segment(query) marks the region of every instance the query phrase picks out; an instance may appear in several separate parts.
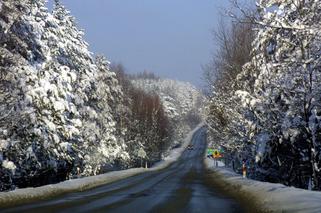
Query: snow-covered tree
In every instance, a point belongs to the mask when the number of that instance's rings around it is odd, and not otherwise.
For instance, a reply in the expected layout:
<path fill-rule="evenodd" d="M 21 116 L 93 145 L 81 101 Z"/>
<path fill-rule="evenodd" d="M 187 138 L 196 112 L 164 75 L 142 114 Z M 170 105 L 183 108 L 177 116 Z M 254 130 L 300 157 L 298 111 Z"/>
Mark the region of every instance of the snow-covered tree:
<path fill-rule="evenodd" d="M 246 79 L 237 77 L 242 71 L 243 65 L 251 60 L 251 45 L 254 36 L 253 25 L 248 23 L 248 18 L 243 18 L 238 22 L 228 24 L 228 22 L 221 22 L 214 34 L 214 38 L 218 46 L 218 51 L 214 54 L 210 63 L 204 67 L 204 76 L 211 85 L 209 91 L 212 91 L 206 105 L 206 111 L 207 117 L 206 121 L 208 125 L 208 141 L 210 147 L 221 148 L 225 150 L 226 163 L 233 165 L 235 169 L 240 168 L 240 163 L 245 159 L 252 155 L 252 145 L 250 141 L 251 136 L 246 129 L 252 125 L 248 120 L 244 118 L 246 109 L 249 112 L 250 102 L 241 102 L 240 98 L 248 95 L 244 92 L 236 93 L 239 89 L 243 88 L 250 92 L 251 90 L 251 82 Z M 251 117 L 251 113 L 247 113 L 246 116 L 249 120 Z M 245 81 L 250 83 L 250 86 L 245 86 Z"/>
<path fill-rule="evenodd" d="M 59 62 L 67 66 L 72 70 L 77 72 L 78 80 L 76 85 L 75 98 L 76 104 L 79 109 L 80 115 L 83 120 L 83 124 L 81 130 L 83 138 L 83 143 L 82 147 L 85 152 L 84 160 L 85 168 L 84 174 L 95 174 L 99 171 L 100 167 L 106 164 L 112 164 L 115 159 L 122 158 L 126 158 L 124 141 L 115 137 L 116 125 L 115 120 L 117 119 L 116 114 L 121 97 L 121 92 L 117 81 L 113 73 L 109 71 L 108 62 L 104 57 L 97 57 L 96 62 L 93 61 L 91 54 L 88 50 L 88 44 L 82 40 L 83 33 L 77 29 L 74 19 L 66 9 L 57 0 L 53 13 L 54 17 L 59 20 L 59 24 L 62 28 L 61 33 L 61 38 L 64 42 L 65 46 L 62 50 L 58 52 L 57 58 Z"/>
<path fill-rule="evenodd" d="M 162 159 L 171 144 L 170 143 L 172 139 L 171 128 L 168 121 L 168 116 L 164 110 L 163 104 L 160 100 L 160 97 L 155 93 L 150 92 L 152 91 L 147 92 L 134 86 L 131 81 L 129 75 L 125 75 L 124 67 L 120 64 L 116 65 L 112 65 L 111 70 L 115 72 L 120 83 L 123 93 L 122 106 L 118 115 L 120 118 L 120 129 L 126 132 L 123 137 L 125 141 L 130 158 L 129 165 L 140 166 L 141 162 L 141 159 L 138 152 L 142 150 L 146 153 L 146 160 L 150 165 Z"/>
<path fill-rule="evenodd" d="M 260 1 L 258 5 L 261 15 L 260 26 L 254 46 L 254 54 L 252 62 L 255 66 L 254 72 L 256 76 L 254 97 L 258 99 L 256 110 L 258 125 L 257 134 L 269 134 L 269 148 L 274 151 L 273 157 L 268 157 L 268 169 L 275 169 L 281 176 L 282 181 L 288 184 L 296 184 L 302 187 L 307 186 L 309 176 L 313 178 L 315 187 L 319 188 L 320 146 L 317 135 L 320 131 L 318 115 L 320 108 L 319 96 L 321 92 L 320 87 L 320 58 L 321 38 L 319 33 L 321 28 L 320 24 L 321 18 L 320 13 L 321 5 L 316 1 Z"/>
<path fill-rule="evenodd" d="M 118 83 L 113 73 L 108 70 L 107 61 L 101 58 L 95 63 L 86 43 L 83 39 L 83 34 L 77 27 L 74 19 L 66 9 L 57 0 L 52 14 L 46 9 L 44 1 L 2 1 L 0 5 L 0 24 L 1 78 L 0 87 L 1 91 L 0 100 L 0 157 L 1 169 L 0 190 L 8 189 L 16 185 L 20 187 L 32 185 L 44 184 L 61 180 L 80 174 L 89 175 L 98 173 L 100 168 L 111 164 L 118 158 L 125 161 L 127 157 L 126 147 L 123 141 L 116 139 L 114 109 L 121 94 Z"/>
<path fill-rule="evenodd" d="M 1 173 L 10 171 L 10 175 L 0 175 L 7 180 L 1 180 L 1 184 L 9 183 L 22 177 L 27 181 L 31 177 L 40 176 L 47 170 L 54 167 L 54 163 L 46 153 L 50 152 L 46 149 L 47 135 L 42 135 L 39 126 L 39 118 L 37 115 L 38 111 L 34 108 L 35 103 L 27 93 L 40 83 L 37 79 L 41 74 L 40 70 L 45 60 L 45 51 L 41 38 L 44 31 L 44 21 L 48 15 L 43 1 L 34 2 L 28 1 L 21 1 L 17 2 L 9 1 L 3 1 L 1 4 L 1 38 L 1 64 L 1 74 L 3 79 L 1 82 L 1 112 L 2 116 L 0 137 L 1 143 L 1 159 L 2 164 Z M 6 189 L 8 186 L 1 185 L 1 189 Z M 43 92 L 40 88 L 37 92 L 39 94 Z"/>
<path fill-rule="evenodd" d="M 262 0 L 257 2 L 259 14 L 258 19 L 253 19 L 256 25 L 251 62 L 244 65 L 242 71 L 237 77 L 235 82 L 237 89 L 230 100 L 239 100 L 242 104 L 233 110 L 233 115 L 241 126 L 246 137 L 244 143 L 251 144 L 244 154 L 244 149 L 237 150 L 237 154 L 246 156 L 252 163 L 255 159 L 255 174 L 256 178 L 307 188 L 312 179 L 314 189 L 320 189 L 320 122 L 319 118 L 320 112 L 320 50 L 321 46 L 320 35 L 321 26 L 320 13 L 321 6 L 318 1 L 311 0 L 303 1 L 286 1 Z M 221 107 L 226 111 L 224 102 Z"/>

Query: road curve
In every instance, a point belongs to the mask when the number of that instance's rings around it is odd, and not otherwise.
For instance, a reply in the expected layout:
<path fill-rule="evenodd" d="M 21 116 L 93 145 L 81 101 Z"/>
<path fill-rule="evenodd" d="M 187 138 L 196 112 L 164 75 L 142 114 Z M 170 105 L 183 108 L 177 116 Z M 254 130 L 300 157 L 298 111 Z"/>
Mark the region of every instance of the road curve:
<path fill-rule="evenodd" d="M 57 212 L 65 213 L 88 212 L 184 212 L 243 212 L 242 208 L 235 201 L 220 194 L 214 189 L 207 186 L 205 180 L 205 171 L 203 163 L 203 159 L 206 146 L 205 128 L 202 128 L 193 135 L 192 143 L 194 146 L 194 150 L 188 150 L 184 151 L 180 159 L 176 162 L 167 168 L 159 171 L 148 172 L 90 190 L 83 192 L 71 193 L 54 199 L 16 207 L 7 209 L 2 209 L 1 212 L 28 212 L 33 213 L 42 212 L 46 213 Z"/>

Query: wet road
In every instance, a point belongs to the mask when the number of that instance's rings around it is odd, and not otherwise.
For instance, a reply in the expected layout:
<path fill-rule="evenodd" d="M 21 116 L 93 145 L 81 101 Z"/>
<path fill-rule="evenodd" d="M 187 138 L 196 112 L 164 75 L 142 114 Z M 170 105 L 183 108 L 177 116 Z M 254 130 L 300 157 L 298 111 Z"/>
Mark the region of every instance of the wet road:
<path fill-rule="evenodd" d="M 227 212 L 242 212 L 240 205 L 231 199 L 225 197 L 206 185 L 206 172 L 204 168 L 203 161 L 204 153 L 206 148 L 205 129 L 201 129 L 194 134 L 192 142 L 194 146 L 194 150 L 186 150 L 182 155 L 180 159 L 169 167 L 160 171 L 150 172 L 139 175 L 93 189 L 85 192 L 77 193 L 72 193 L 50 200 L 4 210 L 0 212 L 42 212 L 46 213 L 55 212 L 117 212 L 200 212 L 218 212 L 222 213 Z"/>

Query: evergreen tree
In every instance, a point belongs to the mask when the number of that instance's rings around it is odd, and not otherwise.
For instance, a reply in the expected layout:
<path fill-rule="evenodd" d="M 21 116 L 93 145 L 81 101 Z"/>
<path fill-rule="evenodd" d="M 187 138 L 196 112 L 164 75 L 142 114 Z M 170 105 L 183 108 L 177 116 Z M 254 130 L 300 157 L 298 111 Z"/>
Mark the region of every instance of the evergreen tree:
<path fill-rule="evenodd" d="M 8 126 L 1 127 L 3 135 L 1 135 L 2 143 L 2 171 L 7 171 L 11 169 L 10 180 L 21 187 L 32 183 L 36 179 L 40 180 L 46 176 L 50 176 L 53 172 L 57 173 L 57 169 L 58 151 L 52 147 L 51 141 L 59 137 L 54 137 L 55 126 L 52 121 L 41 115 L 48 114 L 49 105 L 48 100 L 48 91 L 50 86 L 46 80 L 44 69 L 46 61 L 46 56 L 48 52 L 44 44 L 43 40 L 48 14 L 43 1 L 19 1 L 21 2 L 4 1 L 1 7 L 1 14 L 7 14 L 8 11 L 10 17 L 2 16 L 1 29 L 1 33 L 5 38 L 0 48 L 7 53 L 3 55 L 4 64 L 1 64 L 6 81 L 4 87 L 4 97 L 10 97 L 3 100 L 3 107 L 9 109 L 9 113 L 4 117 L 3 124 Z M 13 116 L 9 116 L 11 112 Z"/>
<path fill-rule="evenodd" d="M 1 39 L 0 43 L 1 79 L 0 86 L 1 90 L 0 155 L 1 169 L 0 190 L 8 189 L 15 186 L 34 186 L 59 181 L 80 174 L 89 175 L 98 173 L 101 167 L 111 164 L 118 158 L 126 162 L 126 154 L 124 142 L 115 138 L 115 127 L 114 108 L 121 94 L 117 81 L 106 65 L 106 61 L 102 60 L 96 65 L 88 49 L 88 45 L 83 41 L 82 32 L 77 29 L 74 19 L 66 9 L 56 0 L 53 16 L 46 10 L 44 1 L 2 1 L 1 5 L 0 32 Z"/>

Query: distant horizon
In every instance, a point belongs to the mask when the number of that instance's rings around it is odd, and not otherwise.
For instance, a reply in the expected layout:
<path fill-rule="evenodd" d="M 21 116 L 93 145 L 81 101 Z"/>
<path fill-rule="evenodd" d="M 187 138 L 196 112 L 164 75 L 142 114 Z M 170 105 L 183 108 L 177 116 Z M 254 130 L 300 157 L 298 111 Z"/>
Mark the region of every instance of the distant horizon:
<path fill-rule="evenodd" d="M 152 2 L 145 0 L 140 0 L 133 2 L 129 0 L 95 0 L 78 2 L 62 0 L 62 2 L 75 18 L 79 28 L 84 29 L 85 35 L 85 39 L 89 45 L 89 49 L 95 54 L 104 54 L 111 63 L 120 63 L 126 68 L 126 72 L 131 74 L 140 73 L 145 71 L 152 72 L 162 78 L 183 81 L 191 83 L 201 89 L 204 84 L 201 79 L 203 72 L 201 66 L 210 62 L 212 53 L 215 49 L 212 33 L 216 26 L 219 19 L 219 12 L 228 5 L 220 1 L 204 0 L 206 1 L 198 2 L 191 0 L 156 0 Z M 48 0 L 48 9 L 52 9 L 53 0 Z"/>

